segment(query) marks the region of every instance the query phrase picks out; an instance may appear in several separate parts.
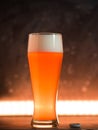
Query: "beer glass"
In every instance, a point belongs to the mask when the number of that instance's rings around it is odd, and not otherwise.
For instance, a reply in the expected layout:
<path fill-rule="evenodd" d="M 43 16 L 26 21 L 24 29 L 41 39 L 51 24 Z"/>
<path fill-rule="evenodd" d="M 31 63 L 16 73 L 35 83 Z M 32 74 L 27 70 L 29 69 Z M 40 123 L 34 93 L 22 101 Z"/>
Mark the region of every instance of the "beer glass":
<path fill-rule="evenodd" d="M 57 127 L 58 124 L 56 112 L 56 101 L 58 85 L 60 74 L 62 62 L 63 54 L 62 35 L 58 33 L 31 33 L 30 35 L 29 33 L 28 46 L 28 58 L 30 73 L 32 87 L 34 98 L 34 110 L 33 117 L 31 123 L 32 127 L 37 127 L 39 128 L 44 127 L 49 128 L 53 127 Z"/>

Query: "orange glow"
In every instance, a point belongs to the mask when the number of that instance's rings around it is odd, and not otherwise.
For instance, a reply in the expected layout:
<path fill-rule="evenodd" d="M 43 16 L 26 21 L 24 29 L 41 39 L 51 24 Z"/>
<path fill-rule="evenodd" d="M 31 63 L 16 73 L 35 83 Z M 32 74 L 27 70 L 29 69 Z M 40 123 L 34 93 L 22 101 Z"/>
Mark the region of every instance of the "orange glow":
<path fill-rule="evenodd" d="M 94 100 L 90 101 L 86 100 L 84 101 L 80 100 L 76 101 L 78 100 L 68 100 L 64 101 L 57 101 L 57 107 L 56 105 L 57 114 L 60 115 L 98 115 L 98 101 L 92 101 Z M 33 115 L 33 110 L 34 106 L 32 101 L 0 101 L 0 116 L 13 116 L 18 115 L 16 116 L 28 115 L 26 116 L 30 115 Z"/>
<path fill-rule="evenodd" d="M 61 66 L 63 53 L 55 52 L 29 52 L 28 55 L 30 71 L 31 76 L 31 80 L 33 88 L 32 88 L 34 92 L 35 108 L 36 108 L 33 115 L 34 120 L 55 120 L 56 118 L 55 107 L 56 95 L 58 84 L 57 86 L 59 79 Z"/>

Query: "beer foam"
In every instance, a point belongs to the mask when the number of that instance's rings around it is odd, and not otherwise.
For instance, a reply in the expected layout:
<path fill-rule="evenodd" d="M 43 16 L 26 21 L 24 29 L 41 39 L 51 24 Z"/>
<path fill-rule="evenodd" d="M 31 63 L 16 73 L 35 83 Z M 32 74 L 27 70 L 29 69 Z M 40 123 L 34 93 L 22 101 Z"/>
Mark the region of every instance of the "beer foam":
<path fill-rule="evenodd" d="M 58 33 L 31 33 L 33 34 L 29 34 L 28 48 L 28 52 L 63 52 L 62 37 L 62 35 Z"/>

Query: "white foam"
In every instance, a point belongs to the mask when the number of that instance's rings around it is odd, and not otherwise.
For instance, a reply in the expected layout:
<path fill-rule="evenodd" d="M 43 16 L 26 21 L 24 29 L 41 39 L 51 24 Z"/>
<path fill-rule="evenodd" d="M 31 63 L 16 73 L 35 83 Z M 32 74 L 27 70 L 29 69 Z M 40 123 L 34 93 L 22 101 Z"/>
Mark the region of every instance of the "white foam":
<path fill-rule="evenodd" d="M 28 52 L 43 52 L 41 51 L 46 52 L 63 52 L 62 37 L 62 35 L 58 33 L 31 33 L 33 34 L 29 34 L 28 48 Z"/>

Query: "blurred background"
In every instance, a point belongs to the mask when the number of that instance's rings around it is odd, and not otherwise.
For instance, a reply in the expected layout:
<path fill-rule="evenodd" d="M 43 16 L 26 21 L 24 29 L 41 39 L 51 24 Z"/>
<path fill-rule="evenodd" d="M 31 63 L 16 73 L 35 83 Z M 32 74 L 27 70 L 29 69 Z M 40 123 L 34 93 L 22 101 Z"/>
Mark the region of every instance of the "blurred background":
<path fill-rule="evenodd" d="M 27 56 L 28 34 L 34 32 L 57 32 L 62 33 L 63 37 L 64 55 L 61 74 L 59 85 L 58 98 L 60 100 L 98 100 L 98 1 L 96 0 L 24 0 L 0 0 L 0 100 L 24 100 L 33 99 L 29 71 Z"/>

